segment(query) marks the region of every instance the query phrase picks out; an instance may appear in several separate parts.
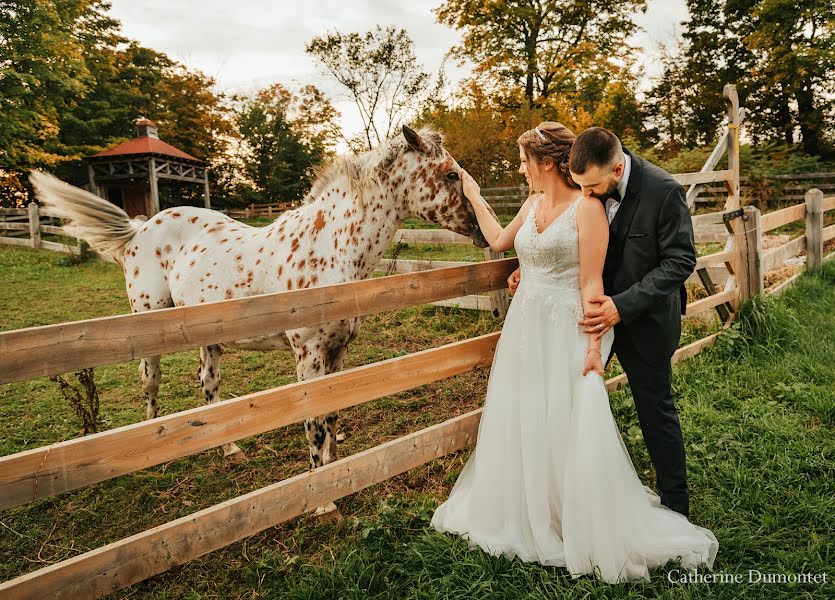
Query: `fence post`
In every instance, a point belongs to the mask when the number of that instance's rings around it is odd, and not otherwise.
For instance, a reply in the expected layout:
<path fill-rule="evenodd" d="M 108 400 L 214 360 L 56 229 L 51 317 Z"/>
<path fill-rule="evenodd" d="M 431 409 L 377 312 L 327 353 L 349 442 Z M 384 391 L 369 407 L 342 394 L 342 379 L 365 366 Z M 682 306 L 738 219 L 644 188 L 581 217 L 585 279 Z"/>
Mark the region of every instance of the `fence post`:
<path fill-rule="evenodd" d="M 764 279 L 761 266 L 762 248 L 762 234 L 761 215 L 759 209 L 753 206 L 747 206 L 743 209 L 743 217 L 737 220 L 734 226 L 734 244 L 736 259 L 736 284 L 739 294 L 739 302 L 747 300 L 764 291 Z"/>
<path fill-rule="evenodd" d="M 806 249 L 807 261 L 806 265 L 807 269 L 815 269 L 821 266 L 823 259 L 823 193 L 820 189 L 814 188 L 807 191 L 805 195 L 806 211 Z"/>
<path fill-rule="evenodd" d="M 28 205 L 29 229 L 30 233 L 30 241 L 33 248 L 41 248 L 40 222 L 39 207 L 35 202 L 30 202 Z"/>
<path fill-rule="evenodd" d="M 509 307 L 509 298 L 507 289 L 503 288 L 490 292 L 490 303 L 491 311 L 494 317 L 505 316 Z M 489 246 L 484 249 L 485 260 L 494 260 L 504 258 L 504 253 L 494 251 Z"/>
<path fill-rule="evenodd" d="M 762 268 L 763 246 L 763 230 L 760 209 L 755 206 L 747 206 L 743 209 L 744 215 L 745 246 L 748 260 L 748 294 L 751 299 L 758 294 L 762 294 L 765 290 L 765 282 Z"/>

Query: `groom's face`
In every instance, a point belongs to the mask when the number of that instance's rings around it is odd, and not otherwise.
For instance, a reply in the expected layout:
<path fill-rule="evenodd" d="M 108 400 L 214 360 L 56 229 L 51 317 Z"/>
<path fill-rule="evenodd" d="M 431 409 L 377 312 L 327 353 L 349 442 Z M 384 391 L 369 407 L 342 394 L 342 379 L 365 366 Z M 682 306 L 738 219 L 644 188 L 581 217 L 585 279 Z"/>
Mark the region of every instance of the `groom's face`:
<path fill-rule="evenodd" d="M 578 174 L 572 171 L 570 173 L 573 180 L 580 186 L 584 196 L 602 199 L 606 199 L 615 191 L 623 176 L 624 172 L 624 165 L 622 161 L 618 161 L 613 166 L 591 166 L 582 174 Z"/>

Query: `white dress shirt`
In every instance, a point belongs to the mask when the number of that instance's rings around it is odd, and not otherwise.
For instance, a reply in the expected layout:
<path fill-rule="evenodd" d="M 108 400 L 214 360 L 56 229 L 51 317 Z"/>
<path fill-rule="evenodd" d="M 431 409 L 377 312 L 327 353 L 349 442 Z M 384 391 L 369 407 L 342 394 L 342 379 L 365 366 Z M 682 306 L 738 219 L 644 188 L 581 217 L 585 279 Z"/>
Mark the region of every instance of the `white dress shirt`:
<path fill-rule="evenodd" d="M 631 171 L 631 159 L 629 155 L 624 152 L 624 171 L 623 176 L 617 187 L 617 188 L 622 200 L 625 197 L 628 181 Z M 620 202 L 613 198 L 608 198 L 606 201 L 605 206 L 608 222 L 611 224 L 620 206 L 621 202 Z"/>

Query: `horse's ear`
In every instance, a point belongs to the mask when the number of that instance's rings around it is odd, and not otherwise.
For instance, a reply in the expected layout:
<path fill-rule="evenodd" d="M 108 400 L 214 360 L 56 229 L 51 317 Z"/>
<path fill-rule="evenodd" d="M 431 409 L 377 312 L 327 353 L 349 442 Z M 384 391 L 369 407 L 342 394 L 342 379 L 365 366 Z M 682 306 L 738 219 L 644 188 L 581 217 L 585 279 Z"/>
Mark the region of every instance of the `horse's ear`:
<path fill-rule="evenodd" d="M 419 152 L 424 152 L 426 148 L 426 143 L 419 134 L 409 127 L 404 125 L 402 128 L 403 134 L 409 145 L 409 146 Z"/>

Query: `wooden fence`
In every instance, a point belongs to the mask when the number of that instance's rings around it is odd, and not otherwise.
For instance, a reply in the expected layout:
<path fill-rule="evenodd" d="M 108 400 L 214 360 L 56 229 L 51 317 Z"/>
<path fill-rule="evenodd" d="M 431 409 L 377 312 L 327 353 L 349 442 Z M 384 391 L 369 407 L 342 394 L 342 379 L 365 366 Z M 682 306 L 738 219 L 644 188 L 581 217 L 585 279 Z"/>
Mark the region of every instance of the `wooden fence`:
<path fill-rule="evenodd" d="M 32 201 L 26 208 L 0 208 L 0 244 L 20 246 L 45 249 L 70 254 L 79 254 L 81 250 L 79 239 L 74 245 L 44 239 L 44 235 L 49 235 L 69 237 L 63 230 L 57 218 Z M 100 258 L 113 262 L 112 258 L 102 254 L 94 253 Z"/>
<path fill-rule="evenodd" d="M 816 188 L 828 195 L 835 193 L 835 173 L 827 172 L 825 173 L 777 174 L 768 176 L 761 180 L 752 181 L 750 177 L 741 176 L 740 181 L 740 195 L 749 203 L 756 204 L 762 209 L 787 204 L 792 204 L 804 199 L 804 194 L 808 189 Z M 494 210 L 499 213 L 515 213 L 530 193 L 526 185 L 507 187 L 484 188 L 481 193 Z M 696 205 L 714 205 L 724 203 L 726 196 L 726 188 L 722 185 L 701 185 L 697 190 L 692 199 Z"/>
<path fill-rule="evenodd" d="M 242 209 L 226 209 L 221 211 L 229 216 L 237 219 L 244 218 L 246 219 L 266 217 L 271 219 L 288 210 L 291 210 L 298 207 L 300 203 L 299 201 L 292 201 L 288 202 L 282 202 L 258 204 L 253 203 Z"/>
<path fill-rule="evenodd" d="M 500 333 L 491 334 L 271 389 L 0 458 L 0 511 L 140 470 L 227 443 L 490 365 Z M 212 303 L 0 332 L 0 384 L 177 351 L 337 320 L 504 289 L 508 275 L 518 264 L 515 258 L 498 259 L 333 285 Z M 106 595 L 196 558 L 467 446 L 476 439 L 481 411 L 476 410 L 422 430 L 29 573 L 0 584 L 0 598 L 86 598 Z M 824 199 L 821 191 L 809 191 L 806 203 L 763 216 L 754 207 L 739 211 L 738 106 L 733 86 L 724 90 L 730 106 L 729 169 L 677 176 L 685 184 L 725 181 L 727 191 L 726 210 L 705 224 L 725 226 L 726 243 L 723 251 L 699 259 L 697 270 L 709 296 L 687 305 L 687 317 L 715 310 L 729 327 L 740 300 L 762 291 L 763 267 L 806 249 L 809 267 L 821 263 L 823 241 L 833 238 L 833 226 L 823 228 L 823 213 L 835 207 L 835 198 Z M 803 241 L 792 240 L 782 248 L 763 253 L 757 235 L 799 218 L 807 221 Z M 720 332 L 679 349 L 672 359 L 677 363 L 715 343 Z M 723 286 L 715 286 L 708 269 L 722 264 L 729 274 Z M 606 382 L 610 390 L 627 383 L 623 374 Z M 449 235 L 432 231 L 424 236 Z"/>

